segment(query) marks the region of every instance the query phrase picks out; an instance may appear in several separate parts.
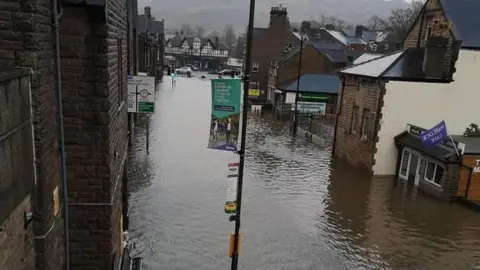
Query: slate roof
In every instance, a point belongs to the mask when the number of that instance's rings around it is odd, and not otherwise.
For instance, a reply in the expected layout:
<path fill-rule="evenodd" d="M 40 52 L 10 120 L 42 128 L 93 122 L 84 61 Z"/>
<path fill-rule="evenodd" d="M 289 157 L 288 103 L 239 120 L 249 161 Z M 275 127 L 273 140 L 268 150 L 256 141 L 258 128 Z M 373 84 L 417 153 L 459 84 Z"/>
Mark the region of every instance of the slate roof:
<path fill-rule="evenodd" d="M 300 77 L 299 89 L 301 92 L 318 93 L 338 94 L 338 92 L 340 81 L 338 75 L 322 74 L 305 74 Z M 297 92 L 297 85 L 298 79 L 292 83 L 283 87 L 280 87 L 279 90 L 287 91 L 292 92 Z"/>
<path fill-rule="evenodd" d="M 438 145 L 430 147 L 425 147 L 423 143 L 419 137 L 407 131 L 405 131 L 400 134 L 394 137 L 394 142 L 398 145 L 406 146 L 421 152 L 429 156 L 440 160 L 446 162 L 450 162 L 458 160 L 455 149 L 442 145 Z"/>
<path fill-rule="evenodd" d="M 263 28 L 255 27 L 253 30 L 253 37 L 255 37 L 263 35 L 267 30 L 267 28 Z"/>
<path fill-rule="evenodd" d="M 378 58 L 382 56 L 382 54 L 364 53 L 356 59 L 353 63 L 355 65 Z"/>
<path fill-rule="evenodd" d="M 480 18 L 479 14 L 480 8 L 480 0 L 440 0 L 440 3 L 448 20 L 451 20 L 453 24 L 453 30 L 456 38 L 462 40 L 461 47 L 474 48 L 480 48 L 480 32 L 477 26 L 480 26 Z"/>
<path fill-rule="evenodd" d="M 452 138 L 457 141 L 459 141 L 465 143 L 464 155 L 465 154 L 469 154 L 476 155 L 480 154 L 480 137 L 466 137 L 462 135 L 458 136 L 459 135 L 453 135 Z"/>
<path fill-rule="evenodd" d="M 423 63 L 425 48 L 409 48 L 397 51 L 360 63 L 347 67 L 339 71 L 339 74 L 360 76 L 377 79 L 381 78 L 389 80 L 406 81 L 437 82 L 448 82 L 448 79 L 430 78 L 425 76 L 423 69 Z"/>

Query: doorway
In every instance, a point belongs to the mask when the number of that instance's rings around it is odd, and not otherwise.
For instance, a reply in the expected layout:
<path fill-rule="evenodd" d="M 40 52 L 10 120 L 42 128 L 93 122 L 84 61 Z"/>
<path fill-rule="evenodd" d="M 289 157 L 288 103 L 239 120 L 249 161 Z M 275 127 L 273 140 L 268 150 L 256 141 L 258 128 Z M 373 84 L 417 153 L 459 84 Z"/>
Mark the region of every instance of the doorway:
<path fill-rule="evenodd" d="M 402 180 L 406 181 L 408 185 L 412 184 L 416 186 L 419 184 L 420 176 L 420 166 L 422 158 L 422 155 L 418 152 L 409 148 L 403 148 L 402 153 L 401 161 L 400 165 L 399 176 Z"/>

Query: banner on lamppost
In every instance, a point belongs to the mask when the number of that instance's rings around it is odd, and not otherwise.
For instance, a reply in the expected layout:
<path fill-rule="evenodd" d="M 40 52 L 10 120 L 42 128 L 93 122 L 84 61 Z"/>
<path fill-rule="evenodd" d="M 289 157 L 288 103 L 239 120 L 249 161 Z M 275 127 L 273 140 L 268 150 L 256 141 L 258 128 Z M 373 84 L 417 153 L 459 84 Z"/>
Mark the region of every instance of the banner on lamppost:
<path fill-rule="evenodd" d="M 237 151 L 240 127 L 241 107 L 241 79 L 211 79 L 212 95 L 212 107 L 208 148 L 227 151 Z"/>
<path fill-rule="evenodd" d="M 226 200 L 224 209 L 226 214 L 233 214 L 236 212 L 237 200 L 237 187 L 238 175 L 239 163 L 229 163 L 228 166 L 227 183 Z"/>

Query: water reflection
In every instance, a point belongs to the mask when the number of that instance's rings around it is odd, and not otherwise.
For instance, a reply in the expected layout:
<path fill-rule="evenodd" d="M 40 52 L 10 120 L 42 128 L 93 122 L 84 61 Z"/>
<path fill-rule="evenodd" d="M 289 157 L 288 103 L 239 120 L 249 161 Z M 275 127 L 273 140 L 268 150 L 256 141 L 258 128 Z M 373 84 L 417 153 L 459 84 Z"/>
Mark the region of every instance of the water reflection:
<path fill-rule="evenodd" d="M 262 116 L 249 116 L 242 229 L 243 235 L 240 269 L 471 269 L 480 262 L 480 241 L 479 214 L 454 204 L 444 203 L 398 184 L 391 178 L 373 178 L 340 161 L 330 162 L 330 146 L 320 148 L 300 139 L 294 139 L 288 133 L 288 128 L 280 121 L 272 121 L 270 116 L 266 113 Z M 136 253 L 145 258 L 145 269 L 229 269 L 228 238 L 233 226 L 223 212 L 226 164 L 235 157 L 231 154 L 205 149 L 208 133 L 209 91 L 207 82 L 195 83 L 195 79 L 177 78 L 177 90 L 166 86 L 158 91 L 157 114 L 150 119 L 151 149 L 149 156 L 145 155 L 145 122 L 140 121 L 136 128 L 135 139 L 129 159 L 129 169 L 131 197 L 131 237 L 137 248 Z"/>

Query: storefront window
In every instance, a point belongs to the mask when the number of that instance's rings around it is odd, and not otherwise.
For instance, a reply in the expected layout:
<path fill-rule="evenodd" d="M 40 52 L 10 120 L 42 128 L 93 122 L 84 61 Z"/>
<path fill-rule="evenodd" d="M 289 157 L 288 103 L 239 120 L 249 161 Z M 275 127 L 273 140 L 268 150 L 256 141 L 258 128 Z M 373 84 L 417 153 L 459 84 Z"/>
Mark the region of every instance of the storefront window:
<path fill-rule="evenodd" d="M 437 185 L 441 186 L 441 182 L 444 174 L 444 168 L 439 165 L 439 164 L 432 162 L 428 161 L 426 166 L 425 175 L 425 180 L 426 180 Z"/>

